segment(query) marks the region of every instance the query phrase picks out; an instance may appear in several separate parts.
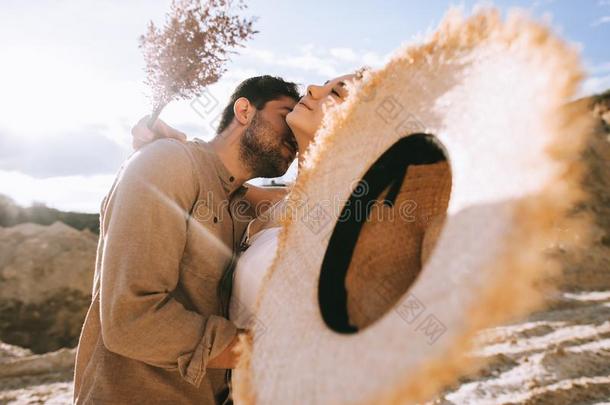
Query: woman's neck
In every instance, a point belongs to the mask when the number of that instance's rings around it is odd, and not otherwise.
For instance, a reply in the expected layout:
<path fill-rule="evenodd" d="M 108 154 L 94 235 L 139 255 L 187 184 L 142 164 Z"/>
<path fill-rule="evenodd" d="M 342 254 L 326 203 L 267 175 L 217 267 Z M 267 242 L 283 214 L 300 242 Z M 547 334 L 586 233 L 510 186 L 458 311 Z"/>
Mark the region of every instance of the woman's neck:
<path fill-rule="evenodd" d="M 295 138 L 297 142 L 298 148 L 298 167 L 300 168 L 303 163 L 305 154 L 310 145 L 313 140 L 313 134 L 307 134 L 296 131 L 294 131 Z"/>

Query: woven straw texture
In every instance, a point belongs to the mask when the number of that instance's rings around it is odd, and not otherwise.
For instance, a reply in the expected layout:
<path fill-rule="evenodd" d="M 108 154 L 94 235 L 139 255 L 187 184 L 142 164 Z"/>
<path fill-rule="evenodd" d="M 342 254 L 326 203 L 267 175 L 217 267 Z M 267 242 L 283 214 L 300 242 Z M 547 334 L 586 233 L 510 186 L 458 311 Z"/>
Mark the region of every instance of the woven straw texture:
<path fill-rule="evenodd" d="M 358 239 L 346 277 L 347 305 L 350 324 L 360 329 L 370 325 L 390 309 L 414 282 L 421 270 L 424 256 L 430 249 L 423 249 L 424 241 L 433 246 L 448 205 L 451 186 L 451 173 L 447 162 L 426 165 L 410 166 L 393 208 L 378 202 L 372 206 L 369 219 L 364 225 Z M 381 194 L 380 199 L 384 199 L 387 194 Z"/>
<path fill-rule="evenodd" d="M 558 267 L 543 251 L 555 242 L 557 224 L 564 220 L 567 209 L 584 196 L 578 185 L 582 170 L 577 162 L 588 123 L 582 111 L 563 112 L 562 105 L 574 95 L 582 76 L 577 54 L 543 26 L 516 12 L 503 19 L 493 10 L 483 10 L 466 19 L 452 10 L 437 30 L 424 44 L 400 49 L 384 68 L 367 74 L 351 93 L 350 99 L 327 115 L 288 201 L 293 213 L 283 224 L 278 252 L 258 300 L 257 323 L 250 340 L 243 339 L 241 363 L 234 375 L 236 403 L 277 404 L 411 403 L 424 400 L 474 366 L 465 356 L 476 331 L 531 310 L 541 301 L 535 284 Z M 350 322 L 366 327 L 354 334 L 336 333 L 323 320 L 318 301 L 320 269 L 333 228 L 342 210 L 339 202 L 348 200 L 356 184 L 380 155 L 403 137 L 415 133 L 434 134 L 447 151 L 451 169 L 445 168 L 438 195 L 430 200 L 404 185 L 405 198 L 421 198 L 432 219 L 426 227 L 419 221 L 404 225 L 373 224 L 364 229 L 347 281 Z M 411 268 L 397 277 L 388 296 L 381 304 L 375 302 L 380 280 L 400 270 L 392 267 L 393 257 L 401 263 L 411 262 Z M 425 191 L 427 184 L 414 177 L 413 185 Z M 423 166 L 420 180 L 435 174 Z M 450 187 L 450 201 L 442 200 Z M 429 239 L 425 228 L 432 229 Z"/>

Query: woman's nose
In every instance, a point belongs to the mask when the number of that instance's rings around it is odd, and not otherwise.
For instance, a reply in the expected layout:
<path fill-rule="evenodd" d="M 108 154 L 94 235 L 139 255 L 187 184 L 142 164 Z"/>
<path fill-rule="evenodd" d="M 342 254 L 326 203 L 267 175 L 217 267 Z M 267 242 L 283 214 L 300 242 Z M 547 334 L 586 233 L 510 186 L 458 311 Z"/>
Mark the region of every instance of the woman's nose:
<path fill-rule="evenodd" d="M 320 86 L 312 85 L 308 85 L 307 90 L 308 95 L 312 98 L 316 99 L 320 99 L 321 97 L 321 93 L 322 87 Z"/>

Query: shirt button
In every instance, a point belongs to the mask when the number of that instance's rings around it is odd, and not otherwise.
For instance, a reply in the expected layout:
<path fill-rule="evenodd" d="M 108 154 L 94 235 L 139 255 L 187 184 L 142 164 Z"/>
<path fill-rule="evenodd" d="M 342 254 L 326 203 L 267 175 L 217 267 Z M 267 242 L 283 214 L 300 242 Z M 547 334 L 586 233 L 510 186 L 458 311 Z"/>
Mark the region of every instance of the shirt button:
<path fill-rule="evenodd" d="M 232 175 L 229 179 L 230 182 L 233 182 L 235 179 Z"/>
<path fill-rule="evenodd" d="M 213 220 L 214 223 L 217 223 L 218 222 L 218 218 L 216 217 L 214 217 Z"/>

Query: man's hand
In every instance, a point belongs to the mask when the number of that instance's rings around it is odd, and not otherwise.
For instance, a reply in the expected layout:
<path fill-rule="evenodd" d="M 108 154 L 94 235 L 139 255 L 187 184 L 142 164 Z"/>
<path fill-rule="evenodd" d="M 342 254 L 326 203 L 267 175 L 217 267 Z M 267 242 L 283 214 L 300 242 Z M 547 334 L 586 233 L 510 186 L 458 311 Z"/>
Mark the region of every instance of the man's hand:
<path fill-rule="evenodd" d="M 138 150 L 143 146 L 157 139 L 167 138 L 176 139 L 182 142 L 185 142 L 187 138 L 185 134 L 171 127 L 161 120 L 157 119 L 154 124 L 152 130 L 147 126 L 150 116 L 148 115 L 140 119 L 136 125 L 131 129 L 132 137 L 132 146 L 134 150 Z"/>
<path fill-rule="evenodd" d="M 227 348 L 217 356 L 209 360 L 207 367 L 214 369 L 231 369 L 236 367 L 238 362 L 239 357 L 239 353 L 236 349 L 239 343 L 241 333 L 242 334 L 247 334 L 246 329 L 239 329 L 237 334 Z"/>

